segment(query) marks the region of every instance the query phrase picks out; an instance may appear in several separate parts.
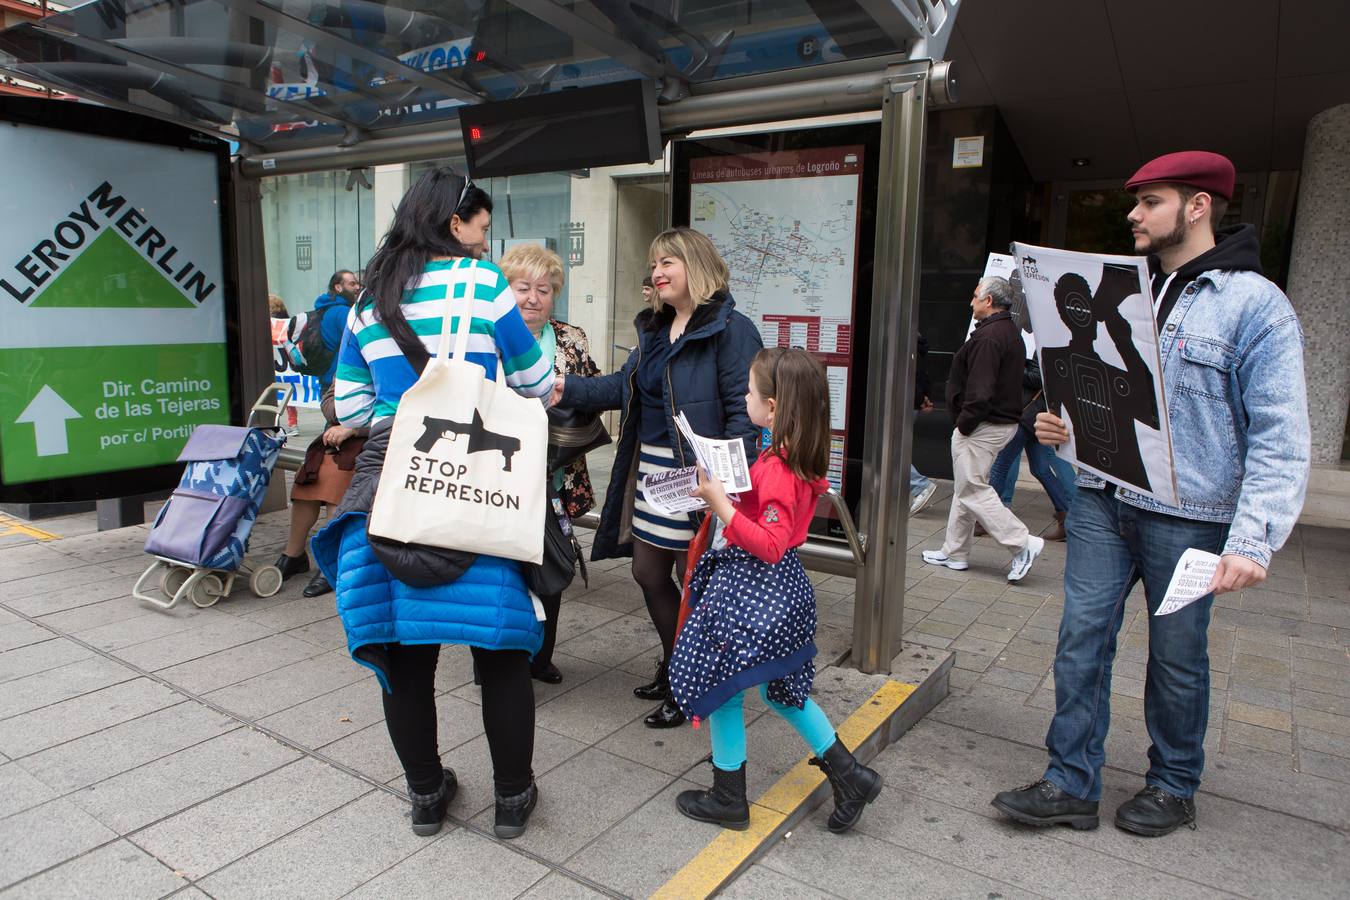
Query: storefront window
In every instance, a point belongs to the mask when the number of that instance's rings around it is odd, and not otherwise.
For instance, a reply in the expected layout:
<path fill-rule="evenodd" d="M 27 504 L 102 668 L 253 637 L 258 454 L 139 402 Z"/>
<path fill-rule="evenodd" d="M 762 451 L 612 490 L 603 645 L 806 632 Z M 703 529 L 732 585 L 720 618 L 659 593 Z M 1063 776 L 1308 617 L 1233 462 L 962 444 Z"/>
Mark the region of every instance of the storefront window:
<path fill-rule="evenodd" d="M 374 200 L 371 189 L 360 178 L 343 171 L 275 177 L 262 182 L 264 230 L 266 247 L 268 291 L 281 297 L 291 316 L 313 308 L 315 299 L 327 290 L 328 280 L 337 269 L 351 269 L 359 275 L 375 248 L 374 219 Z"/>
<path fill-rule="evenodd" d="M 642 306 L 641 280 L 648 272 L 648 248 L 653 238 L 671 222 L 669 185 L 665 162 L 654 164 L 478 180 L 477 184 L 493 197 L 494 210 L 488 248 L 495 259 L 517 242 L 535 242 L 553 249 L 564 260 L 565 285 L 554 306 L 554 316 L 586 331 L 593 357 L 604 374 L 620 369 L 637 338 L 632 323 Z M 394 208 L 413 181 L 431 166 L 443 163 L 464 171 L 462 158 L 400 165 L 379 166 L 365 170 L 370 188 L 358 179 L 348 191 L 349 172 L 343 171 L 271 178 L 263 181 L 263 209 L 269 292 L 282 296 L 291 315 L 310 310 L 334 269 L 349 268 L 360 273 L 367 265 L 391 219 Z M 612 450 L 600 450 L 589 458 L 598 502 L 604 502 Z M 304 405 L 317 406 L 317 387 L 297 388 Z M 617 428 L 618 413 L 607 414 L 610 429 Z"/>

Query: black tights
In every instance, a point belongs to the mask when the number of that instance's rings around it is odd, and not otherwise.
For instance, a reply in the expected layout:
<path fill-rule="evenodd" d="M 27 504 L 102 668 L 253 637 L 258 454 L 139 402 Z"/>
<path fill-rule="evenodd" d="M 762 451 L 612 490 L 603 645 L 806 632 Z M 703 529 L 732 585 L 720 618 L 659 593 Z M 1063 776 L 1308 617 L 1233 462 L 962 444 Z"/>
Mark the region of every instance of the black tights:
<path fill-rule="evenodd" d="M 685 550 L 673 550 L 656 547 L 639 540 L 633 540 L 634 551 L 632 569 L 633 576 L 643 593 L 649 614 L 661 640 L 664 660 L 670 659 L 675 639 L 687 554 Z M 676 578 L 672 580 L 672 566 Z"/>
<path fill-rule="evenodd" d="M 539 596 L 546 615 L 543 643 L 534 660 L 534 667 L 538 669 L 551 663 L 556 640 L 561 601 L 561 593 Z"/>
<path fill-rule="evenodd" d="M 470 649 L 482 680 L 482 717 L 494 768 L 494 784 L 498 795 L 513 796 L 527 789 L 533 778 L 534 700 L 527 652 L 515 650 L 490 651 L 474 647 Z M 438 750 L 434 677 L 441 645 L 433 644 L 412 645 L 388 644 L 388 676 L 391 691 L 382 693 L 387 728 L 413 793 L 435 793 L 442 783 L 442 767 Z"/>

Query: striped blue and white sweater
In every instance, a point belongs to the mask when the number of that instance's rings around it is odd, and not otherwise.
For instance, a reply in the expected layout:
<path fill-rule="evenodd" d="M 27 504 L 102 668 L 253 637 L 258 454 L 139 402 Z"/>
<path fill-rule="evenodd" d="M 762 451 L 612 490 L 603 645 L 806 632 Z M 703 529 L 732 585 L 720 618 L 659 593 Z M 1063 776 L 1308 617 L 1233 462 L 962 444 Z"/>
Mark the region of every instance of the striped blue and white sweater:
<path fill-rule="evenodd" d="M 506 384 L 522 395 L 544 398 L 551 393 L 555 373 L 519 313 L 514 296 L 503 273 L 491 262 L 460 258 L 429 263 L 415 284 L 405 295 L 401 310 L 431 356 L 438 352 L 448 292 L 458 299 L 471 292 L 473 302 L 467 360 L 483 367 L 489 380 L 496 380 L 499 354 Z M 367 427 L 394 415 L 403 393 L 417 381 L 417 374 L 383 324 L 377 320 L 373 307 L 359 304 L 349 314 L 334 379 L 336 413 L 343 426 Z M 457 333 L 461 323 L 455 319 L 451 329 Z"/>
<path fill-rule="evenodd" d="M 543 631 L 517 562 L 481 554 L 458 580 L 426 587 L 399 582 L 376 558 L 368 540 L 366 511 L 347 511 L 318 531 L 311 543 L 315 559 L 336 590 L 336 600 L 353 658 L 376 671 L 385 689 L 389 690 L 381 648 L 388 643 L 416 644 L 455 643 L 495 650 L 524 650 L 533 655 L 542 643 Z M 467 359 L 483 367 L 487 379 L 495 380 L 499 355 L 507 384 L 519 394 L 547 399 L 553 387 L 554 371 L 522 319 L 506 279 L 492 263 L 457 259 L 431 263 L 402 301 L 402 311 L 430 354 L 437 353 L 448 291 L 457 297 L 474 296 Z M 394 416 L 404 392 L 416 382 L 416 373 L 370 308 L 350 314 L 342 342 L 334 384 L 338 418 L 349 427 L 375 424 Z"/>

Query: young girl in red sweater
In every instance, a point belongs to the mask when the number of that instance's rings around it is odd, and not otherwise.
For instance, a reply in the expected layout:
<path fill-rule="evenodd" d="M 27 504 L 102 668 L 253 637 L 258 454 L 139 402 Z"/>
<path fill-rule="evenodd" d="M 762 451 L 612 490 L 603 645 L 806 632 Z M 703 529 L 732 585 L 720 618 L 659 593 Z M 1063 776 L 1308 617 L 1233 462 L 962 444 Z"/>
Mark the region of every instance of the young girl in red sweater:
<path fill-rule="evenodd" d="M 743 830 L 750 824 L 745 780 L 746 746 L 742 707 L 744 690 L 757 685 L 768 707 L 790 723 L 816 755 L 809 762 L 823 770 L 831 782 L 836 803 L 827 825 L 834 833 L 850 829 L 882 788 L 881 776 L 859 763 L 838 738 L 824 711 L 809 697 L 814 675 L 816 612 L 813 588 L 794 549 L 805 541 L 819 496 L 828 490 L 829 396 L 824 367 L 809 352 L 796 349 L 771 348 L 760 351 L 751 363 L 746 401 L 751 421 L 771 432 L 771 441 L 750 470 L 752 487 L 735 501 L 700 469 L 696 492 L 718 518 L 718 528 L 690 578 L 690 613 L 679 635 L 668 667 L 673 695 L 687 716 L 708 721 L 713 752 L 714 784 L 710 790 L 681 792 L 676 801 L 680 812 L 691 818 Z"/>

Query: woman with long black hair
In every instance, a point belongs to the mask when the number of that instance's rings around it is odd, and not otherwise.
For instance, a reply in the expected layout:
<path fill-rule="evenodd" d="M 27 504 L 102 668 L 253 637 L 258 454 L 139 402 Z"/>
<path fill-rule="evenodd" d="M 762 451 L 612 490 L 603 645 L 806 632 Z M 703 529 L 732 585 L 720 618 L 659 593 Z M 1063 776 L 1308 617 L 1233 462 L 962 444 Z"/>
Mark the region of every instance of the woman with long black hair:
<path fill-rule="evenodd" d="M 343 425 L 372 429 L 351 486 L 332 522 L 313 539 L 314 557 L 337 591 L 337 604 L 353 658 L 379 675 L 388 731 L 407 778 L 415 834 L 437 834 L 457 786 L 453 770 L 442 768 L 438 751 L 434 677 L 441 643 L 469 645 L 482 681 L 482 716 L 494 768 L 497 836 L 510 839 L 522 833 L 539 796 L 533 778 L 534 703 L 529 661 L 544 636 L 517 562 L 504 559 L 372 540 L 367 533 L 367 522 L 395 413 L 404 394 L 439 347 L 448 297 L 472 297 L 472 322 L 455 321 L 456 329 L 470 327 L 466 359 L 483 367 L 485 379 L 496 380 L 499 364 L 507 385 L 524 396 L 548 398 L 555 373 L 520 314 L 510 285 L 496 265 L 476 259 L 491 212 L 491 198 L 446 166 L 425 172 L 401 200 L 390 228 L 366 270 L 367 293 L 351 312 L 341 347 L 335 381 L 336 411 Z"/>

